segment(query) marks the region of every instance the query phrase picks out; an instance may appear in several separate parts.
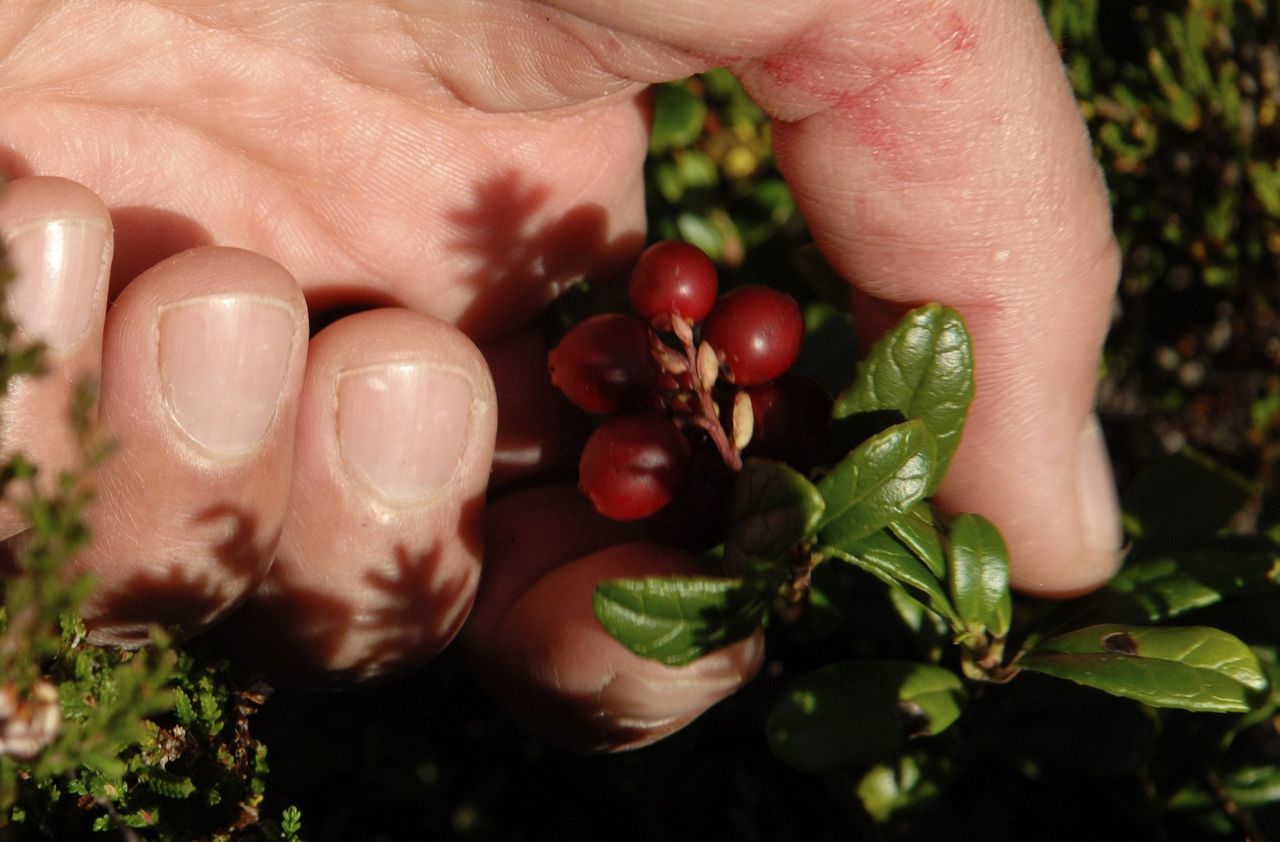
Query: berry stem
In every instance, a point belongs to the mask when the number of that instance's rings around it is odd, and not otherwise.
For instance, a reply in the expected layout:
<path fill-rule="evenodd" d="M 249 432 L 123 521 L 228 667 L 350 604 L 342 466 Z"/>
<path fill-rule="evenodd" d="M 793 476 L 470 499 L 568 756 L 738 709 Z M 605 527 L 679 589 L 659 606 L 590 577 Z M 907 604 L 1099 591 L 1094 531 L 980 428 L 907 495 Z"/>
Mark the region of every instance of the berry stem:
<path fill-rule="evenodd" d="M 695 426 L 705 431 L 717 449 L 726 466 L 735 473 L 741 471 L 743 464 L 740 450 L 731 440 L 719 418 L 711 391 L 715 378 L 703 378 L 707 367 L 705 356 L 700 362 L 698 350 L 694 343 L 692 324 L 678 313 L 672 312 L 670 317 L 672 329 L 682 348 L 684 357 L 684 366 L 690 375 L 697 402 L 690 415 L 678 418 L 679 423 Z M 652 344 L 655 359 L 661 367 L 663 360 L 658 349 L 671 350 L 654 334 Z M 714 373 L 718 374 L 718 362 Z"/>

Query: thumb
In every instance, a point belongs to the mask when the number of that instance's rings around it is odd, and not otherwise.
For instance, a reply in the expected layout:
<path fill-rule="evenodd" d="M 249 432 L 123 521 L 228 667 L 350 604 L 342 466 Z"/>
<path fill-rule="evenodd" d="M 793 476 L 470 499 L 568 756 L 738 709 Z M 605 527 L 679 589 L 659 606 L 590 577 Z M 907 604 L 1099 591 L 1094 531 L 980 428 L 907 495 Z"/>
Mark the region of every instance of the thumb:
<path fill-rule="evenodd" d="M 936 299 L 961 311 L 974 337 L 976 393 L 963 439 L 938 499 L 948 509 L 980 512 L 1001 527 L 1010 548 L 1014 586 L 1043 594 L 1066 595 L 1097 587 L 1115 571 L 1121 538 L 1118 510 L 1108 459 L 1093 411 L 1098 358 L 1108 323 L 1118 264 L 1105 191 L 1057 53 L 1034 1 L 996 3 L 955 0 L 938 16 L 929 4 L 871 4 L 847 27 L 829 26 L 818 37 L 738 69 L 752 94 L 775 115 L 776 156 L 826 256 L 855 286 L 854 305 L 862 327 L 881 328 L 908 306 Z M 866 20 L 878 6 L 885 21 Z"/>

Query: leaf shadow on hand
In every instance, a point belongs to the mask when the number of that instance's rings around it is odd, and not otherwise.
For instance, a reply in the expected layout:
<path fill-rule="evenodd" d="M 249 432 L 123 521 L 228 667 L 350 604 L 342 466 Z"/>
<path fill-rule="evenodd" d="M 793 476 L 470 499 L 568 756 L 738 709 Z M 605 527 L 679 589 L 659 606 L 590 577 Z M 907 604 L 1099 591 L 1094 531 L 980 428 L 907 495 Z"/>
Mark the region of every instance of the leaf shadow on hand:
<path fill-rule="evenodd" d="M 267 574 L 271 549 L 275 546 L 278 535 L 260 535 L 256 516 L 230 504 L 217 504 L 200 511 L 191 518 L 192 527 L 199 530 L 212 531 L 222 536 L 213 538 L 208 550 L 209 565 L 188 559 L 152 566 L 140 566 L 138 571 L 107 587 L 98 586 L 90 599 L 88 623 L 92 635 L 103 636 L 126 645 L 142 645 L 149 639 L 148 626 L 154 625 L 197 631 L 218 620 L 255 588 Z"/>
<path fill-rule="evenodd" d="M 365 572 L 346 594 L 340 587 L 318 588 L 311 579 L 289 573 L 284 566 L 274 567 L 263 587 L 245 602 L 213 635 L 213 642 L 271 681 L 333 688 L 401 673 L 426 663 L 454 638 L 470 612 L 479 578 L 474 567 L 466 566 L 441 576 L 442 551 L 434 539 L 420 550 L 396 543 L 386 560 L 356 559 Z M 462 506 L 459 529 L 469 552 L 478 554 L 483 498 L 475 497 Z"/>
<path fill-rule="evenodd" d="M 448 247 L 469 258 L 473 267 L 465 279 L 474 290 L 474 298 L 455 322 L 468 335 L 506 333 L 537 318 L 545 306 L 571 284 L 581 279 L 612 280 L 622 275 L 643 246 L 644 238 L 640 231 L 610 236 L 608 210 L 596 203 L 583 203 L 554 218 L 545 211 L 552 193 L 549 185 L 534 183 L 513 169 L 476 185 L 470 202 L 447 215 L 458 234 Z M 526 290 L 533 294 L 515 294 L 514 290 Z"/>

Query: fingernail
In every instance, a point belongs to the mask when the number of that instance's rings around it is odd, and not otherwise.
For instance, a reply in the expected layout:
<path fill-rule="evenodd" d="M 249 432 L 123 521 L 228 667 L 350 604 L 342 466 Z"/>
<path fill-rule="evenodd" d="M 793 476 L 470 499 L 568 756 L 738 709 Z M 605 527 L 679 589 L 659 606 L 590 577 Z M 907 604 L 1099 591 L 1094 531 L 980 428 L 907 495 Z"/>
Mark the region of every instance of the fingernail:
<path fill-rule="evenodd" d="M 8 303 L 12 314 L 25 333 L 55 349 L 67 348 L 84 336 L 90 327 L 104 278 L 104 256 L 108 233 L 102 225 L 79 220 L 53 220 L 20 227 L 11 232 L 7 247 L 15 277 L 8 291 Z"/>
<path fill-rule="evenodd" d="M 339 373 L 337 399 L 337 430 L 342 461 L 355 480 L 385 498 L 395 502 L 421 501 L 444 489 L 455 476 L 465 443 L 473 399 L 471 381 L 459 370 L 419 362 L 394 362 L 355 369 Z"/>
<path fill-rule="evenodd" d="M 1091 413 L 1077 442 L 1076 477 L 1077 509 L 1083 543 L 1094 555 L 1090 562 L 1097 565 L 1100 573 L 1111 575 L 1119 564 L 1119 552 L 1123 539 L 1118 498 L 1107 449 L 1097 417 Z"/>
<path fill-rule="evenodd" d="M 193 441 L 221 455 L 239 455 L 254 449 L 265 437 L 278 406 L 292 352 L 294 321 L 289 307 L 273 299 L 242 295 L 212 295 L 165 306 L 161 310 L 159 332 L 159 366 L 165 399 L 176 423 Z"/>

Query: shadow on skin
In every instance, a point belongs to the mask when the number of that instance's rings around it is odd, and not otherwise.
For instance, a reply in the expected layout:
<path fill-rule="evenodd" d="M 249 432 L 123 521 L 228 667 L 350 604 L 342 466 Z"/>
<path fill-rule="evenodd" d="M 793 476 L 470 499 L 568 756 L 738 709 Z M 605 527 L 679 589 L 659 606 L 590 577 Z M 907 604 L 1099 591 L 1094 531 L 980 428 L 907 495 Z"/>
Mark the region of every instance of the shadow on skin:
<path fill-rule="evenodd" d="M 354 682 L 391 676 L 420 666 L 436 655 L 452 640 L 468 617 L 478 582 L 475 567 L 467 566 L 453 575 L 440 576 L 441 551 L 436 543 L 418 551 L 397 543 L 388 561 L 352 560 L 352 565 L 365 569 L 362 576 L 345 589 L 340 582 L 324 590 L 277 565 L 263 588 L 244 604 L 216 634 L 218 644 L 274 682 L 338 688 Z M 478 528 L 484 500 L 476 497 L 463 506 L 462 529 L 469 552 L 478 553 Z"/>
<path fill-rule="evenodd" d="M 473 260 L 475 268 L 465 280 L 474 288 L 474 299 L 456 322 L 463 331 L 474 336 L 481 325 L 499 323 L 513 328 L 533 322 L 547 304 L 572 283 L 585 278 L 604 281 L 620 278 L 643 246 L 643 236 L 638 232 L 608 238 L 608 212 L 601 206 L 590 202 L 575 207 L 556 219 L 543 218 L 550 191 L 548 186 L 530 183 L 519 172 L 512 171 L 476 185 L 471 202 L 449 214 L 448 219 L 458 233 L 449 247 Z M 532 295 L 512 295 L 514 289 L 530 290 Z M 525 312 L 509 312 L 517 301 Z"/>
<path fill-rule="evenodd" d="M 188 561 L 173 562 L 163 567 L 144 568 L 108 590 L 100 587 L 92 595 L 85 610 L 91 637 L 127 646 L 138 646 L 148 642 L 148 625 L 155 624 L 194 633 L 221 619 L 234 606 L 246 597 L 265 577 L 269 568 L 270 550 L 276 543 L 278 535 L 260 536 L 256 517 L 231 506 L 217 504 L 192 517 L 193 528 L 222 534 L 207 550 L 211 565 Z"/>
<path fill-rule="evenodd" d="M 26 177 L 33 174 L 33 169 L 26 158 L 10 147 L 6 146 L 0 146 L 0 173 L 5 181 Z"/>
<path fill-rule="evenodd" d="M 111 301 L 141 273 L 164 260 L 189 249 L 213 244 L 213 238 L 207 230 L 190 218 L 171 211 L 150 207 L 120 207 L 110 209 L 114 233 L 115 249 L 111 265 L 110 297 Z"/>

